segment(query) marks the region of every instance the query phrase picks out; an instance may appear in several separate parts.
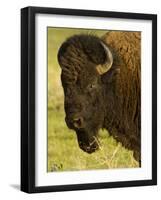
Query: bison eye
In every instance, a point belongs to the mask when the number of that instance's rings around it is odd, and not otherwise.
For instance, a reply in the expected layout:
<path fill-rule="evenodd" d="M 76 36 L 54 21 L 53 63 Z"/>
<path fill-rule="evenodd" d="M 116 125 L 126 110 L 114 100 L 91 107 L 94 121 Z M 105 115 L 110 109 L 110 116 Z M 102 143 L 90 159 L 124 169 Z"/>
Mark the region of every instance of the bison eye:
<path fill-rule="evenodd" d="M 94 90 L 92 89 L 96 88 L 96 83 L 93 83 L 88 85 L 88 90 Z"/>

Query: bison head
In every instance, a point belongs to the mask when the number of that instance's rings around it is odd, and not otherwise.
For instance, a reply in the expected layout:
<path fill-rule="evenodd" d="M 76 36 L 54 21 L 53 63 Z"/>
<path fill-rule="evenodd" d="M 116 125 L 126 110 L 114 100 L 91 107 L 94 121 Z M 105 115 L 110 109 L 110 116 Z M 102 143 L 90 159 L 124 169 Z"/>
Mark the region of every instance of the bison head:
<path fill-rule="evenodd" d="M 104 85 L 102 81 L 102 75 L 108 71 L 112 65 L 113 61 L 112 55 L 109 49 L 105 43 L 99 38 L 94 36 L 86 35 L 75 35 L 64 42 L 61 46 L 58 53 L 58 61 L 62 69 L 61 78 L 62 83 L 64 90 L 65 99 L 64 104 L 66 116 L 65 120 L 68 127 L 76 132 L 78 140 L 79 147 L 83 150 L 88 153 L 92 153 L 99 148 L 97 137 L 98 130 L 103 127 L 104 119 L 105 115 L 104 110 L 105 110 L 104 97 Z"/>

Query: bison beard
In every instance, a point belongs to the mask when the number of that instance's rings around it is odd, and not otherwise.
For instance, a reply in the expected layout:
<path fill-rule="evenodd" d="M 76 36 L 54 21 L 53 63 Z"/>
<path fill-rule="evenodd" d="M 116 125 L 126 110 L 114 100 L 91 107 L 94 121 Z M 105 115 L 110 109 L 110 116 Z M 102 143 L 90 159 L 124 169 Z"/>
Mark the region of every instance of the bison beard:
<path fill-rule="evenodd" d="M 99 149 L 99 143 L 97 139 L 97 134 L 100 128 L 104 128 L 108 130 L 112 136 L 124 146 L 129 149 L 133 150 L 135 159 L 141 164 L 141 132 L 140 134 L 141 127 L 140 104 L 141 104 L 140 91 L 140 32 L 115 32 L 111 31 L 104 36 L 104 38 L 100 38 L 90 35 L 75 35 L 65 41 L 60 48 L 58 54 L 58 60 L 62 69 L 61 78 L 65 96 L 65 102 L 66 122 L 69 128 L 70 128 L 76 131 L 79 146 L 82 150 L 88 153 L 91 153 Z"/>

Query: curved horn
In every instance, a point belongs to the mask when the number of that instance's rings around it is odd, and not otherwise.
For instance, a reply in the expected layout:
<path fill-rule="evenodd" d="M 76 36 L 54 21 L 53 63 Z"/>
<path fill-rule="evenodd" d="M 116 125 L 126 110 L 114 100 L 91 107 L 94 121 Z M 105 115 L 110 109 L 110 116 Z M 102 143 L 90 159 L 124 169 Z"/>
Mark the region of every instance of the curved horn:
<path fill-rule="evenodd" d="M 107 46 L 102 42 L 101 41 L 101 45 L 102 45 L 104 49 L 106 54 L 106 58 L 107 60 L 104 64 L 100 64 L 96 66 L 96 69 L 100 75 L 104 74 L 105 73 L 110 69 L 113 63 L 113 57 L 111 52 Z"/>

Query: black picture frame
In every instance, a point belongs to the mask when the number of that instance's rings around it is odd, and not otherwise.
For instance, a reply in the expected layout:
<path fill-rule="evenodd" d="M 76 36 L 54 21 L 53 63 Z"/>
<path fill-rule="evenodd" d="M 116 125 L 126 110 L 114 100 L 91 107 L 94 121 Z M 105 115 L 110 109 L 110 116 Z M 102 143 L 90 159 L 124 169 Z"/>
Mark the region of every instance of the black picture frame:
<path fill-rule="evenodd" d="M 62 9 L 58 8 L 32 7 L 27 7 L 21 9 L 21 190 L 28 193 L 47 192 L 75 190 L 96 189 L 138 186 L 157 185 L 157 15 L 152 14 L 129 13 L 104 11 L 88 10 Z M 35 94 L 36 90 L 35 85 L 35 24 L 35 18 L 36 14 L 56 14 L 63 15 L 80 16 L 101 17 L 116 18 L 127 19 L 150 20 L 152 21 L 152 178 L 149 180 L 145 180 L 113 182 L 109 182 L 81 184 L 68 185 L 50 186 L 41 186 L 39 187 L 35 186 L 35 119 Z"/>

